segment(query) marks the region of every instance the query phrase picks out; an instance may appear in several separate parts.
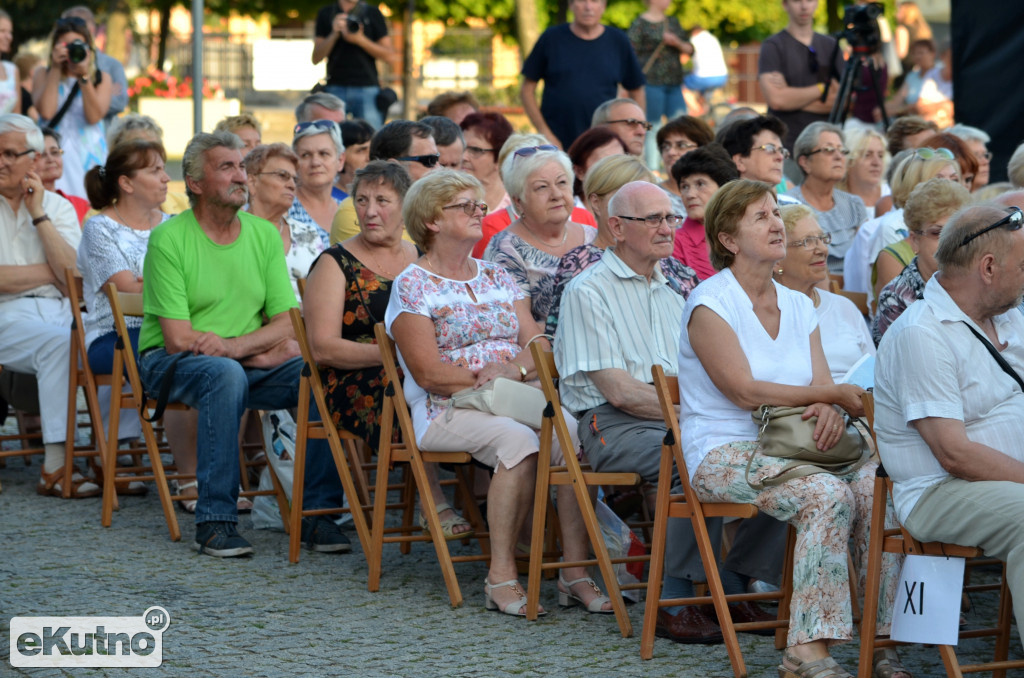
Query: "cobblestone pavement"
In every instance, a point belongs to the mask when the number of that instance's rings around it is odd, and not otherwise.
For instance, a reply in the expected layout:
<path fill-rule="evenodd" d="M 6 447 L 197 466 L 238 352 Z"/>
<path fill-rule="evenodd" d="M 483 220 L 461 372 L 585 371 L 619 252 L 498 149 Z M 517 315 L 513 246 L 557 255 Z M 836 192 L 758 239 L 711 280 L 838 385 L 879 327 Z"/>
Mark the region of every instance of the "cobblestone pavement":
<path fill-rule="evenodd" d="M 636 637 L 622 639 L 613 618 L 557 608 L 554 582 L 545 582 L 540 601 L 551 613 L 534 623 L 485 611 L 481 603 L 485 566 L 477 563 L 456 566 L 466 604 L 451 610 L 431 547 L 416 543 L 405 557 L 394 547 L 387 547 L 381 590 L 371 594 L 366 587 L 367 566 L 353 532 L 354 552 L 340 556 L 303 551 L 300 564 L 289 564 L 284 534 L 253 530 L 251 520 L 244 515 L 239 528 L 257 550 L 253 558 L 224 560 L 198 555 L 189 548 L 194 532 L 191 517 L 179 511 L 183 541 L 170 542 L 156 495 L 124 498 L 111 528 L 100 526 L 100 499 L 64 500 L 35 495 L 41 457 L 27 467 L 19 456 L 0 471 L 0 675 L 279 676 L 353 675 L 358 676 L 689 676 L 707 678 L 732 676 L 724 646 L 685 646 L 658 639 L 653 661 L 640 660 L 639 643 L 643 604 L 629 607 Z M 12 615 L 137 616 L 154 604 L 168 609 L 171 623 L 164 635 L 164 661 L 160 669 L 79 669 L 62 673 L 49 669 L 16 669 L 9 664 L 9 625 Z M 779 657 L 769 638 L 739 636 L 751 677 L 775 676 Z M 903 650 L 904 660 L 918 678 L 945 675 L 935 649 L 915 647 Z M 964 658 L 977 661 L 989 655 L 987 641 L 965 641 Z M 834 655 L 848 670 L 856 667 L 856 643 L 835 648 Z M 994 605 L 980 595 L 967 619 L 974 623 Z M 1021 646 L 1016 636 L 1010 654 L 1019 657 Z"/>

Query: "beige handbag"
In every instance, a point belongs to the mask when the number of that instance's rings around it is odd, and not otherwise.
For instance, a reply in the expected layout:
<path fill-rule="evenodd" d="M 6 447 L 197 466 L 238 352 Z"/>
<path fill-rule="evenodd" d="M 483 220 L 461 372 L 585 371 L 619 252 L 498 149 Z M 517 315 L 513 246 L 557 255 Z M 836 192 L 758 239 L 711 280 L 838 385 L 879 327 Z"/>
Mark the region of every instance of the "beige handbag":
<path fill-rule="evenodd" d="M 547 401 L 542 390 L 524 383 L 499 376 L 478 389 L 472 387 L 458 391 L 451 396 L 451 406 L 478 410 L 498 416 L 507 417 L 537 430 L 541 428 L 543 414 Z M 449 420 L 452 412 L 450 408 L 447 416 Z"/>
<path fill-rule="evenodd" d="M 746 481 L 753 488 L 759 490 L 781 484 L 791 479 L 818 473 L 829 473 L 835 475 L 843 475 L 859 470 L 870 458 L 872 454 L 859 431 L 855 437 L 846 428 L 837 444 L 826 450 L 819 450 L 813 436 L 817 417 L 801 418 L 807 407 L 762 406 L 752 413 L 752 418 L 759 424 L 758 447 L 751 455 L 746 468 Z M 759 481 L 752 481 L 750 477 L 751 464 L 759 451 L 767 456 L 791 460 L 776 476 Z"/>

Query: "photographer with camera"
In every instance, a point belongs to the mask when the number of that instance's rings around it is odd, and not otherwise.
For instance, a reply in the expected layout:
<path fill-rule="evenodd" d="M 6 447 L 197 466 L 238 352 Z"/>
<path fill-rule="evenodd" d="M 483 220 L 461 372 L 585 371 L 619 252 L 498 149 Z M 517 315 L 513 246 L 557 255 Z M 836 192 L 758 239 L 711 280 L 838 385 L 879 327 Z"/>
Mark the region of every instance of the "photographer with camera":
<path fill-rule="evenodd" d="M 383 117 L 377 105 L 377 99 L 381 91 L 375 60 L 391 60 L 395 54 L 384 17 L 376 7 L 359 0 L 337 0 L 331 4 L 320 9 L 317 13 L 312 61 L 315 65 L 327 57 L 327 83 L 324 90 L 344 100 L 348 112 L 356 118 L 364 119 L 377 129 L 383 125 Z"/>
<path fill-rule="evenodd" d="M 64 174 L 56 183 L 57 188 L 73 196 L 86 197 L 84 177 L 87 170 L 106 161 L 107 149 L 103 120 L 109 109 L 112 91 L 111 82 L 96 67 L 94 43 L 86 22 L 78 17 L 66 17 L 57 20 L 50 39 L 51 49 L 48 68 L 36 70 L 33 83 L 33 99 L 44 123 L 60 132 L 64 140 Z"/>

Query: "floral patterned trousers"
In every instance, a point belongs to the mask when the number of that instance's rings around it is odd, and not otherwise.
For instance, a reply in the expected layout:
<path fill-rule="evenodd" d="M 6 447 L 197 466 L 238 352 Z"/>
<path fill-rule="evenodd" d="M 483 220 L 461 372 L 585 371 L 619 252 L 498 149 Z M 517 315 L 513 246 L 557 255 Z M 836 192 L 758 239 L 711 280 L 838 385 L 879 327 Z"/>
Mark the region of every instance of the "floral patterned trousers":
<path fill-rule="evenodd" d="M 817 640 L 846 641 L 851 639 L 853 627 L 849 586 L 848 551 L 851 538 L 859 591 L 865 587 L 871 510 L 876 463 L 871 462 L 845 477 L 821 473 L 790 480 L 780 485 L 755 491 L 745 480 L 747 461 L 758 447 L 756 442 L 737 442 L 712 449 L 698 467 L 691 483 L 701 501 L 748 503 L 779 520 L 788 522 L 796 528 L 792 601 L 787 645 L 791 646 Z M 888 633 L 902 558 L 894 554 L 883 554 L 879 602 L 878 633 Z M 751 466 L 751 478 L 762 479 L 777 475 L 787 461 L 758 454 Z"/>

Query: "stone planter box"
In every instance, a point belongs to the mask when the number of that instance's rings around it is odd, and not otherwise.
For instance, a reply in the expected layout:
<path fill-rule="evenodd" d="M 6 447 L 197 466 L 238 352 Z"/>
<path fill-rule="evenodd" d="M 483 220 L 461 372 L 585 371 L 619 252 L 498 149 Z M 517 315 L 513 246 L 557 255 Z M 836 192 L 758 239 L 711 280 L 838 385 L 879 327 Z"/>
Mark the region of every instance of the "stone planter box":
<path fill-rule="evenodd" d="M 162 128 L 164 133 L 163 142 L 169 158 L 180 159 L 189 140 L 194 136 L 193 121 L 193 99 L 171 99 L 155 97 L 141 97 L 138 102 L 138 113 L 152 117 Z M 217 123 L 225 117 L 240 114 L 240 103 L 238 99 L 207 99 L 203 101 L 202 131 L 212 132 Z"/>

